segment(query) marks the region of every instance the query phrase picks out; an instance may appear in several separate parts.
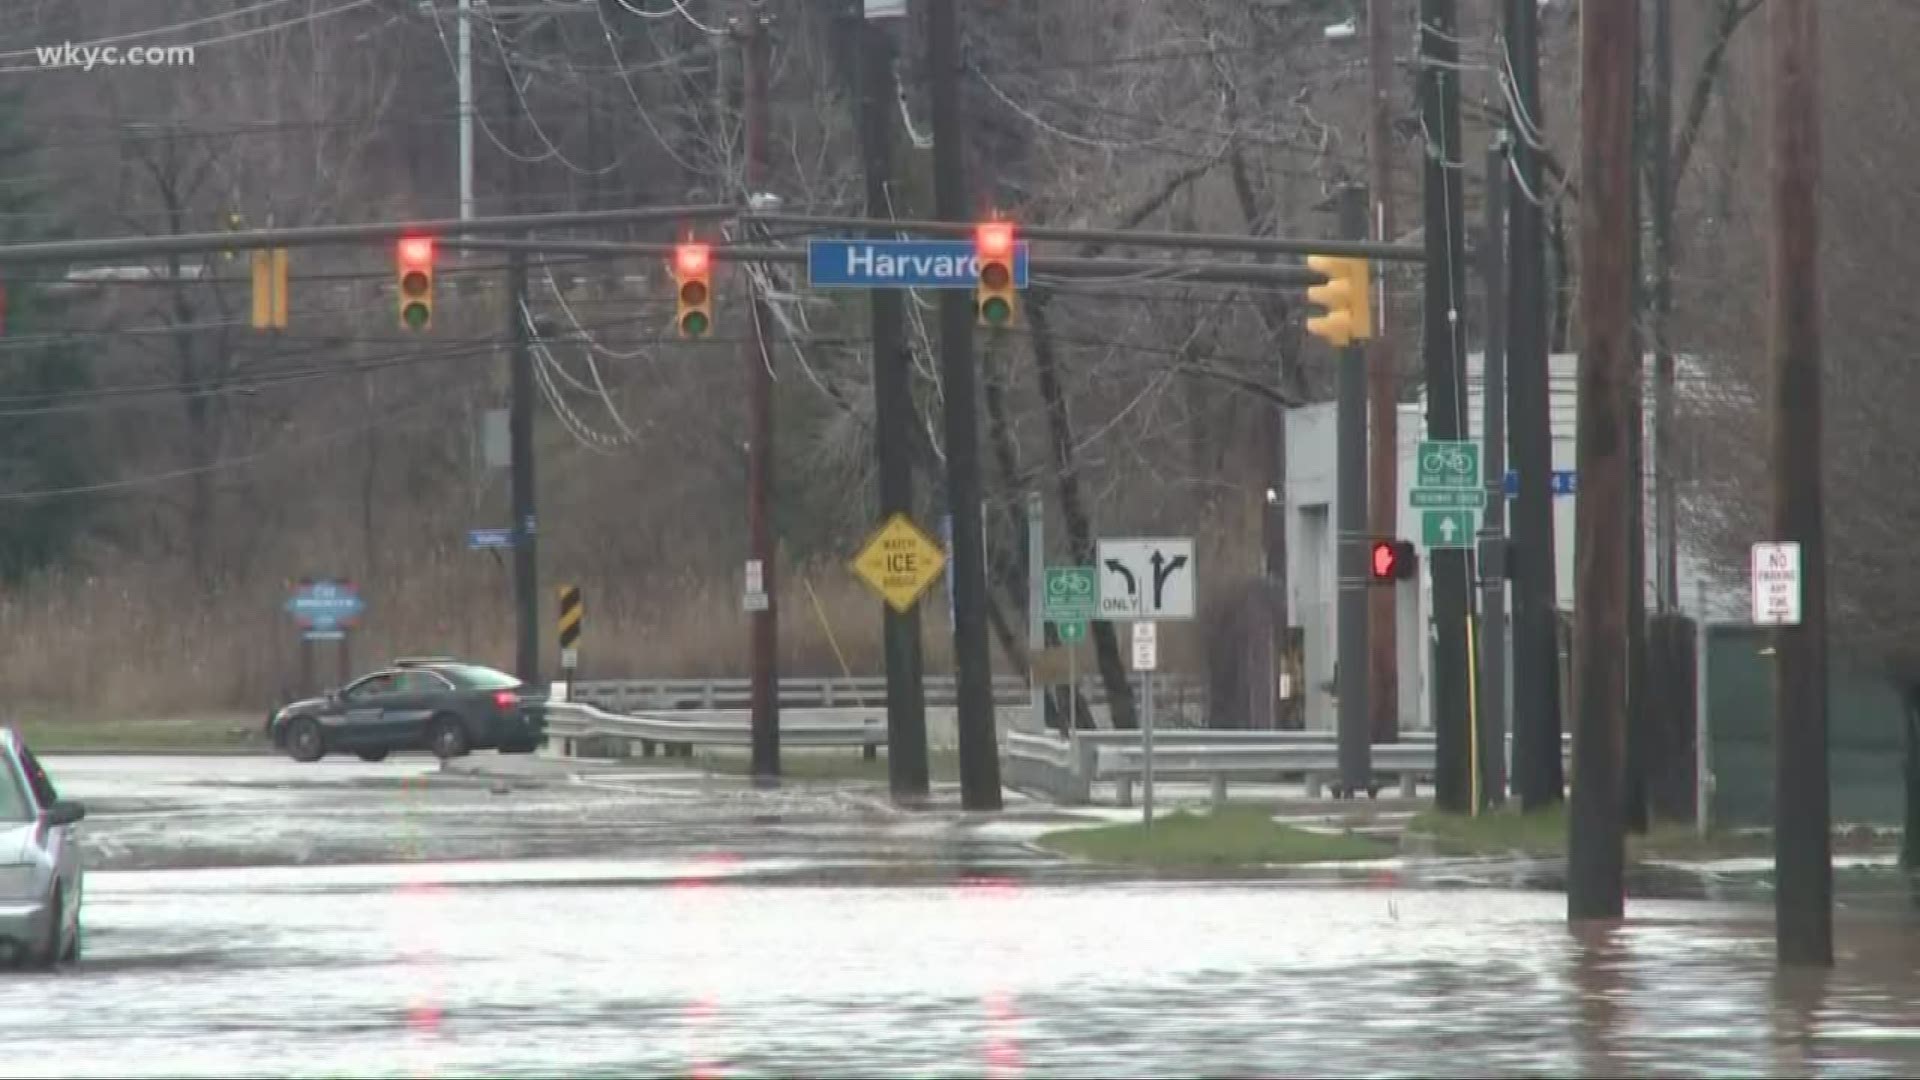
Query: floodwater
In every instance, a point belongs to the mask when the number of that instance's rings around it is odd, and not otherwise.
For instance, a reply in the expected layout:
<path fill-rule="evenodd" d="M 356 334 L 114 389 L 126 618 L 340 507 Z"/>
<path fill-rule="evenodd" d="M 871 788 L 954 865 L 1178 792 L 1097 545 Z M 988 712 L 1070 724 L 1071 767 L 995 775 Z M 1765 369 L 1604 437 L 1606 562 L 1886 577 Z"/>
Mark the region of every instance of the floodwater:
<path fill-rule="evenodd" d="M 1270 881 L 1121 883 L 1060 874 L 1014 842 L 940 840 L 941 824 L 886 824 L 812 805 L 804 824 L 778 823 L 743 795 L 722 811 L 682 790 L 492 792 L 480 786 L 399 784 L 421 768 L 397 762 L 198 786 L 192 765 L 94 770 L 49 763 L 75 796 L 100 802 L 114 788 L 147 800 L 88 820 L 90 843 L 120 850 L 112 866 L 89 877 L 86 958 L 61 973 L 0 976 L 0 1075 L 755 1076 L 1920 1075 L 1920 918 L 1892 891 L 1842 909 L 1839 967 L 1821 976 L 1775 974 L 1769 907 L 1749 902 L 1634 900 L 1621 927 L 1570 933 L 1560 895 L 1516 888 L 1435 887 L 1407 869 Z M 528 851 L 513 830 L 550 838 L 564 819 L 603 835 L 609 850 L 548 859 Z M 313 837 L 335 810 L 359 847 L 385 821 L 384 859 L 338 864 Z M 257 865 L 227 865 L 195 845 L 223 843 L 211 819 L 235 817 Z M 813 835 L 839 838 L 825 869 L 804 850 Z M 284 787 L 295 776 L 326 776 L 333 791 Z M 891 875 L 886 869 L 943 861 L 933 872 Z M 187 826 L 163 843 L 166 817 Z"/>

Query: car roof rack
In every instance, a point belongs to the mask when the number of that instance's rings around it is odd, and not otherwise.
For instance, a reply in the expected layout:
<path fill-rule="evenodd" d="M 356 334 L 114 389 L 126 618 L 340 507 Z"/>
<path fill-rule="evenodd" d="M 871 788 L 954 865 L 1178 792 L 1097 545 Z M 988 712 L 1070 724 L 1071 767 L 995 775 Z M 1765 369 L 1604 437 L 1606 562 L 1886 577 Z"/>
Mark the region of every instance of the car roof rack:
<path fill-rule="evenodd" d="M 461 662 L 455 657 L 429 656 L 427 657 L 405 657 L 394 660 L 392 667 L 401 668 L 427 666 L 443 664 L 453 664 Z"/>

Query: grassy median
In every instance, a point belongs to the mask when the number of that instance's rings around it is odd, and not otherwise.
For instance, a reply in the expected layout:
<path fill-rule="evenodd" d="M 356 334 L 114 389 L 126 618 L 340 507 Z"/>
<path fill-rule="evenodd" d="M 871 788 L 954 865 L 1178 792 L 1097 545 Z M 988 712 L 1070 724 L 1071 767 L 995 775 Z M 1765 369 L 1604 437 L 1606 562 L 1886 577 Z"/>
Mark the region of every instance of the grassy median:
<path fill-rule="evenodd" d="M 1565 804 L 1527 814 L 1511 808 L 1493 811 L 1476 816 L 1433 812 L 1419 813 L 1407 824 L 1406 835 L 1417 843 L 1426 840 L 1440 853 L 1462 855 L 1502 855 L 1519 854 L 1543 857 L 1565 856 L 1567 850 L 1568 820 Z M 1772 853 L 1772 837 L 1766 830 L 1710 831 L 1703 836 L 1690 824 L 1655 822 L 1645 835 L 1627 835 L 1628 859 L 1708 860 L 1767 856 Z M 1835 853 L 1868 854 L 1898 851 L 1898 838 L 1861 830 L 1835 830 L 1834 847 Z"/>
<path fill-rule="evenodd" d="M 106 753 L 144 751 L 205 752 L 268 749 L 263 733 L 264 716 L 252 719 L 242 715 L 204 716 L 170 719 L 99 719 L 29 713 L 4 720 L 19 731 L 38 753 Z"/>
<path fill-rule="evenodd" d="M 1180 812 L 1156 818 L 1150 831 L 1139 822 L 1053 831 L 1038 838 L 1038 845 L 1060 853 L 1094 861 L 1167 868 L 1222 868 L 1380 859 L 1396 854 L 1388 845 L 1354 834 L 1313 832 L 1275 822 L 1266 807 L 1233 806 L 1206 813 Z"/>

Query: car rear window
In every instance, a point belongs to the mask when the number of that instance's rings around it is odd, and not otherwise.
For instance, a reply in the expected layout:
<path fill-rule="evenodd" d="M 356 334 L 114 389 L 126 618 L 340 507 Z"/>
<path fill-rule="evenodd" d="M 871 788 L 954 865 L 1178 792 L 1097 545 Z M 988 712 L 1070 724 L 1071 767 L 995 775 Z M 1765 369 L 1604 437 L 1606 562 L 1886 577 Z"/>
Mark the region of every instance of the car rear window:
<path fill-rule="evenodd" d="M 452 665 L 435 669 L 446 674 L 468 689 L 486 690 L 514 689 L 522 685 L 517 678 L 496 670 L 475 665 Z"/>

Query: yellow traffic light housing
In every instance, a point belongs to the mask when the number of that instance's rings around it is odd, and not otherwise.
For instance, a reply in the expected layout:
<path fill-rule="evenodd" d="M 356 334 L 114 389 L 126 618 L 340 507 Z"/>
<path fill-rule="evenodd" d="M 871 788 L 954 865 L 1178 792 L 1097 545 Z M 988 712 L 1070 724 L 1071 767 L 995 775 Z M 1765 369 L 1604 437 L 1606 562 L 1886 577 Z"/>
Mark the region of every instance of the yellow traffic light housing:
<path fill-rule="evenodd" d="M 976 310 L 979 323 L 984 326 L 999 328 L 1012 324 L 1016 308 L 1016 291 L 1014 287 L 1013 263 L 1015 248 L 1014 228 L 1011 222 L 995 221 L 978 224 L 975 240 L 978 281 L 976 292 Z"/>
<path fill-rule="evenodd" d="M 269 330 L 285 330 L 288 326 L 288 250 L 283 248 L 259 249 L 252 252 L 251 274 L 252 296 L 252 325 L 254 329 Z"/>
<path fill-rule="evenodd" d="M 700 339 L 710 334 L 712 322 L 711 259 L 708 244 L 682 243 L 676 247 L 673 268 L 677 286 L 677 314 L 676 325 L 678 336 L 684 339 Z"/>
<path fill-rule="evenodd" d="M 397 248 L 398 274 L 397 286 L 400 324 L 405 329 L 418 332 L 430 329 L 432 322 L 434 287 L 434 243 L 432 237 L 415 236 L 401 238 Z"/>
<path fill-rule="evenodd" d="M 1309 302 L 1325 309 L 1326 313 L 1309 319 L 1306 324 L 1307 331 L 1339 348 L 1372 337 L 1370 263 L 1364 259 L 1314 255 L 1307 258 L 1308 267 L 1328 278 L 1326 284 L 1310 287 L 1307 294 Z"/>

